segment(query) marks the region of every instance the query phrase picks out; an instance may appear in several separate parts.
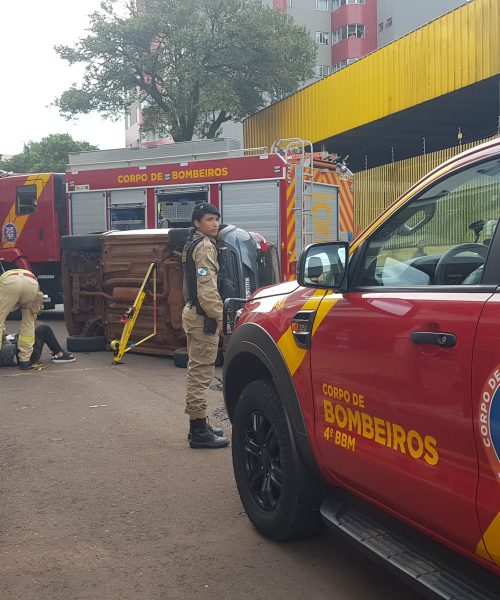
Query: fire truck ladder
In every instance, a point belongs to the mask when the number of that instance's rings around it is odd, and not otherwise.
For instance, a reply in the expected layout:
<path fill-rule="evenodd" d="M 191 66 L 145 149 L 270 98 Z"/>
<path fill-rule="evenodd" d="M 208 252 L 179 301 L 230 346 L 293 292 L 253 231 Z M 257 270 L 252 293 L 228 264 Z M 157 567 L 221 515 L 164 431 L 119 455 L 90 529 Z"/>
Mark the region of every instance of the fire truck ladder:
<path fill-rule="evenodd" d="M 310 141 L 299 138 L 284 138 L 276 141 L 272 146 L 271 151 L 282 155 L 284 159 L 296 165 L 296 192 L 295 196 L 296 228 L 296 251 L 297 255 L 301 252 L 303 248 L 312 243 L 313 239 L 312 218 L 313 191 L 314 185 L 313 156 L 313 145 Z"/>

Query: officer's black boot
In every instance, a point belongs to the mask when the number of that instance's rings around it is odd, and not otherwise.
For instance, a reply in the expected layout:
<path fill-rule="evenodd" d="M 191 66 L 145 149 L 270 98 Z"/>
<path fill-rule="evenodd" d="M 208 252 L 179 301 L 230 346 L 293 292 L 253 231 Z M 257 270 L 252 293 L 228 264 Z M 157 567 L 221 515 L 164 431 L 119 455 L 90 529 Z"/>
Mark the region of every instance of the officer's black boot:
<path fill-rule="evenodd" d="M 205 419 L 195 419 L 190 421 L 189 443 L 191 448 L 222 448 L 229 445 L 229 439 L 215 434 L 214 429 L 210 427 Z"/>
<path fill-rule="evenodd" d="M 26 370 L 31 369 L 32 364 L 31 361 L 22 361 L 18 360 L 18 366 L 19 366 L 21 370 Z"/>
<path fill-rule="evenodd" d="M 216 436 L 220 437 L 224 437 L 224 433 L 223 429 L 217 427 L 213 427 L 207 420 L 207 423 L 208 429 L 212 431 Z M 203 425 L 202 420 L 203 422 L 203 418 L 198 420 L 190 420 L 190 430 L 188 433 L 188 440 L 190 440 L 193 427 L 197 427 L 199 425 L 193 425 L 194 421 L 198 421 Z"/>

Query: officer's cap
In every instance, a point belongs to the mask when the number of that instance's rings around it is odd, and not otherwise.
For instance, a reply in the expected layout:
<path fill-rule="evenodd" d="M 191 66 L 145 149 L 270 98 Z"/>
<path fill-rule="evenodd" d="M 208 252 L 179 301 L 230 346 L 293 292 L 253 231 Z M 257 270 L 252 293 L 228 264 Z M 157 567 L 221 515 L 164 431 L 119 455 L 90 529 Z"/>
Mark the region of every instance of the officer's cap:
<path fill-rule="evenodd" d="M 193 211 L 192 215 L 192 219 L 193 225 L 195 220 L 201 220 L 202 217 L 207 214 L 217 215 L 220 219 L 220 213 L 218 209 L 213 205 L 209 203 L 201 203 L 196 205 Z"/>

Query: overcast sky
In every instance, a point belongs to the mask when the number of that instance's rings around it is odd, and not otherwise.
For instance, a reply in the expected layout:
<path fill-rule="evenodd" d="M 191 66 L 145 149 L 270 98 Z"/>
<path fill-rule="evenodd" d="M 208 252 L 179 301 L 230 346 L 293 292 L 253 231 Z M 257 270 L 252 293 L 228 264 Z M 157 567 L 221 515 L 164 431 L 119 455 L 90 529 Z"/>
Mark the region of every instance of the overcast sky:
<path fill-rule="evenodd" d="M 85 30 L 88 26 L 88 14 L 99 8 L 100 0 L 3 0 L 0 16 L 0 56 L 2 73 L 0 95 L 0 154 L 15 154 L 21 152 L 25 141 L 38 141 L 46 135 L 54 133 L 69 133 L 74 139 L 87 141 L 104 149 L 124 146 L 124 120 L 116 122 L 106 120 L 96 114 L 82 116 L 76 121 L 67 121 L 60 117 L 56 108 L 48 106 L 62 92 L 80 79 L 83 69 L 79 66 L 71 67 L 54 52 L 53 46 L 61 43 L 70 45 L 85 34 Z"/>

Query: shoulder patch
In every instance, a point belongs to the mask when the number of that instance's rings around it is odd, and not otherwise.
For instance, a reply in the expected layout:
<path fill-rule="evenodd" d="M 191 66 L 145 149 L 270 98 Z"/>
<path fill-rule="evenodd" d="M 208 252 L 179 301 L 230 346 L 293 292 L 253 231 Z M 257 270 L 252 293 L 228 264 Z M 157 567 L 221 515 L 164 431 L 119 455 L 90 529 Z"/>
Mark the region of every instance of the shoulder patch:
<path fill-rule="evenodd" d="M 208 272 L 206 268 L 202 267 L 199 267 L 196 272 L 197 276 L 203 276 L 207 275 Z"/>

